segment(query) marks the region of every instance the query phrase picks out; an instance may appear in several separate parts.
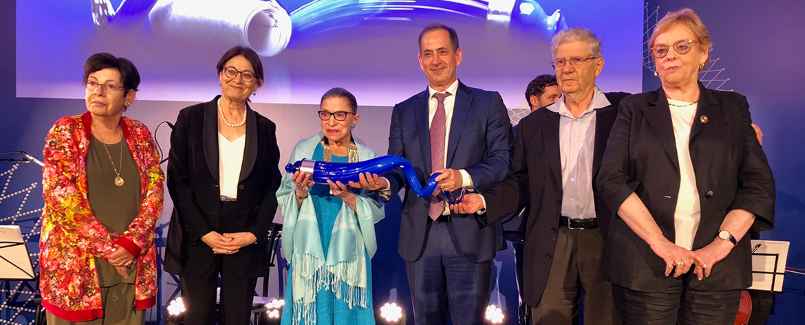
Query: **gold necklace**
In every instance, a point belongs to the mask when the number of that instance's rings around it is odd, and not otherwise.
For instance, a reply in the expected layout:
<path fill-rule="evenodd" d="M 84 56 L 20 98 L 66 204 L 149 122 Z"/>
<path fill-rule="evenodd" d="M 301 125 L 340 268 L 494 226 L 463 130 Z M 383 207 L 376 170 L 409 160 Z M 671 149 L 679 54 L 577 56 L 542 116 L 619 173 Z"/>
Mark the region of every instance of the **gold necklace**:
<path fill-rule="evenodd" d="M 103 145 L 113 167 L 115 174 L 116 172 L 116 178 L 115 176 L 114 182 L 116 186 L 121 187 L 124 185 L 124 181 L 122 177 L 120 176 L 120 172 L 122 172 L 122 160 L 123 144 L 124 146 L 123 140 L 120 144 L 120 165 L 121 167 L 119 172 L 117 168 L 116 168 L 107 147 L 105 143 L 101 142 Z"/>

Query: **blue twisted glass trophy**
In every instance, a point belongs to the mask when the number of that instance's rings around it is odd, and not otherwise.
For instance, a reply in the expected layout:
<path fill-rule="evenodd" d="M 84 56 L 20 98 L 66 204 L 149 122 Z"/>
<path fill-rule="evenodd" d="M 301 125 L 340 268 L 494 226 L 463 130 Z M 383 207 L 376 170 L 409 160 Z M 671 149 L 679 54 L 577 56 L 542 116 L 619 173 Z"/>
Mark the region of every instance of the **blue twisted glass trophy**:
<path fill-rule="evenodd" d="M 433 173 L 423 188 L 420 182 L 411 163 L 404 158 L 393 155 L 387 155 L 364 161 L 355 163 L 334 163 L 304 159 L 291 164 L 290 162 L 285 168 L 286 172 L 291 173 L 298 171 L 312 174 L 312 180 L 317 183 L 325 183 L 329 180 L 335 182 L 339 181 L 343 183 L 354 182 L 359 182 L 359 176 L 364 173 L 377 174 L 381 174 L 395 168 L 400 168 L 403 172 L 412 190 L 420 197 L 428 197 L 435 191 L 438 183 L 435 179 L 441 174 L 439 173 Z M 451 197 L 450 192 L 443 191 L 448 203 L 453 204 L 460 203 L 465 193 L 465 189 L 463 187 L 459 198 L 455 199 Z"/>

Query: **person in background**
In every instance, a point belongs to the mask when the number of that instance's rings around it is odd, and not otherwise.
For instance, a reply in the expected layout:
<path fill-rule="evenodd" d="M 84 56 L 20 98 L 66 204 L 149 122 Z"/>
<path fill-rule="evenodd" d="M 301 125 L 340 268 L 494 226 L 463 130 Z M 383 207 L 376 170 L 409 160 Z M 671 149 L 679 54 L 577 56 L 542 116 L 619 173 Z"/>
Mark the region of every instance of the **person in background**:
<path fill-rule="evenodd" d="M 662 85 L 659 89 L 625 98 L 621 103 L 599 174 L 597 187 L 602 198 L 617 215 L 611 224 L 607 253 L 609 264 L 607 269 L 617 309 L 625 324 L 734 324 L 740 301 L 741 291 L 752 284 L 750 239 L 746 235 L 753 223 L 760 230 L 772 229 L 774 222 L 775 198 L 775 180 L 752 124 L 747 98 L 737 93 L 707 89 L 697 79 L 699 73 L 706 65 L 711 44 L 708 30 L 693 10 L 687 8 L 666 14 L 657 24 L 649 40 L 649 48 Z"/>
<path fill-rule="evenodd" d="M 562 94 L 555 75 L 543 74 L 538 76 L 528 84 L 525 94 L 526 99 L 532 112 L 540 108 L 545 107 L 554 103 L 559 99 Z"/>
<path fill-rule="evenodd" d="M 44 150 L 43 189 L 44 206 L 40 244 L 40 290 L 48 324 L 112 324 L 141 325 L 145 323 L 145 310 L 155 305 L 157 290 L 156 248 L 154 242 L 154 229 L 163 207 L 163 174 L 159 163 L 160 158 L 150 132 L 141 122 L 123 116 L 124 111 L 133 104 L 140 79 L 137 69 L 129 60 L 106 53 L 98 53 L 89 57 L 84 66 L 85 101 L 87 112 L 58 120 L 47 134 Z"/>
<path fill-rule="evenodd" d="M 187 311 L 184 315 L 185 324 L 216 324 L 216 310 L 219 323 L 229 325 L 249 325 L 255 285 L 258 277 L 265 276 L 268 266 L 267 234 L 277 208 L 275 193 L 280 184 L 281 175 L 278 169 L 280 154 L 277 143 L 275 124 L 252 109 L 247 101 L 264 82 L 263 66 L 257 54 L 250 48 L 236 46 L 225 52 L 216 65 L 222 93 L 209 102 L 194 105 L 180 110 L 171 137 L 171 146 L 168 164 L 168 188 L 175 207 L 167 238 L 165 271 L 179 275 L 183 301 Z M 216 297 L 219 274 L 221 278 L 220 302 L 216 308 Z"/>
<path fill-rule="evenodd" d="M 305 324 L 335 325 L 340 324 L 375 324 L 375 318 L 373 309 L 371 259 L 378 248 L 373 225 L 384 217 L 383 205 L 375 191 L 353 189 L 347 184 L 329 181 L 325 184 L 315 184 L 311 179 L 311 174 L 298 171 L 292 174 L 286 173 L 283 177 L 282 185 L 277 194 L 284 222 L 282 245 L 286 258 L 291 262 L 284 301 L 288 302 L 283 310 L 282 324 L 290 325 Z M 290 163 L 304 159 L 329 162 L 352 163 L 372 159 L 377 156 L 373 150 L 357 142 L 352 135 L 352 130 L 357 127 L 360 119 L 356 97 L 344 88 L 332 88 L 321 97 L 319 115 L 322 131 L 312 137 L 298 142 L 291 155 Z M 378 175 L 361 175 L 365 178 L 375 179 Z"/>

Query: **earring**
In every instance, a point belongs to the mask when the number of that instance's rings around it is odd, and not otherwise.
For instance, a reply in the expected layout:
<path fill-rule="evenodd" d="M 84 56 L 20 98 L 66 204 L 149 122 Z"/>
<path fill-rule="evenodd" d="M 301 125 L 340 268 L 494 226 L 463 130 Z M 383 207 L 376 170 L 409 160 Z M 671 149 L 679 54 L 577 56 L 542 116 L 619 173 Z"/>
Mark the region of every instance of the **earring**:
<path fill-rule="evenodd" d="M 351 127 L 354 128 L 357 126 L 354 124 L 352 124 Z"/>
<path fill-rule="evenodd" d="M 705 67 L 705 64 L 707 63 L 702 63 L 699 67 L 699 71 L 703 71 Z"/>
<path fill-rule="evenodd" d="M 125 102 L 125 107 L 128 107 L 132 105 L 132 103 L 130 102 Z"/>
<path fill-rule="evenodd" d="M 658 77 L 658 72 L 656 71 L 654 71 L 653 75 L 656 77 Z"/>

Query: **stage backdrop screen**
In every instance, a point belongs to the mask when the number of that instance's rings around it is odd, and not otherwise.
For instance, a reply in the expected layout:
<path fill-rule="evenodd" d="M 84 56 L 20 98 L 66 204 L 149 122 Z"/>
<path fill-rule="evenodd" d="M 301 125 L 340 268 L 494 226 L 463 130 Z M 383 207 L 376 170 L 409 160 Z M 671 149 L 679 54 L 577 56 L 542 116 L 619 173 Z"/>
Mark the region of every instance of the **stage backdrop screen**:
<path fill-rule="evenodd" d="M 390 106 L 425 88 L 426 82 L 417 60 L 417 36 L 421 28 L 436 21 L 453 27 L 458 31 L 464 58 L 458 70 L 460 79 L 471 86 L 500 91 L 508 107 L 526 107 L 523 93 L 528 82 L 540 73 L 552 73 L 549 41 L 556 31 L 569 26 L 588 26 L 604 38 L 605 69 L 598 81 L 605 91 L 639 91 L 641 86 L 642 6 L 641 1 L 429 0 L 289 0 L 271 1 L 249 0 L 105 0 L 80 1 L 46 0 L 17 0 L 16 93 L 18 97 L 51 98 L 81 98 L 84 92 L 80 81 L 83 63 L 93 52 L 107 52 L 133 60 L 143 79 L 138 100 L 205 101 L 220 90 L 214 65 L 225 50 L 234 45 L 246 45 L 259 52 L 265 67 L 266 83 L 253 100 L 259 103 L 286 103 L 317 104 L 320 96 L 331 87 L 343 87 L 355 93 L 362 105 Z"/>

